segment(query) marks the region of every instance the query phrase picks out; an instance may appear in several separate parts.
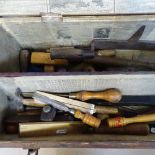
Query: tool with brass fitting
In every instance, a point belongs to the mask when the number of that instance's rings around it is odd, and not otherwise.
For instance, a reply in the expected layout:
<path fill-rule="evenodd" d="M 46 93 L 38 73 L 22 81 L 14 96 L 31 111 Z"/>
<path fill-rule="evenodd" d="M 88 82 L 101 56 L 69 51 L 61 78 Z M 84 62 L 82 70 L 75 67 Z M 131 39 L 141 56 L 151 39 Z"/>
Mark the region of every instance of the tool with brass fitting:
<path fill-rule="evenodd" d="M 76 109 L 81 111 L 85 113 L 94 114 L 94 113 L 111 114 L 117 114 L 118 112 L 118 108 L 107 106 L 99 106 L 92 104 L 76 100 L 70 99 L 55 95 L 43 92 L 36 91 L 38 92 L 34 93 L 33 97 L 37 104 L 38 102 L 38 101 L 42 103 L 48 103 L 46 102 L 45 101 L 47 97 L 50 100 L 52 100 L 60 102 L 69 108 Z M 40 96 L 43 99 L 41 100 L 40 101 Z M 44 101 L 43 98 L 43 97 L 46 97 Z"/>
<path fill-rule="evenodd" d="M 83 120 L 82 121 L 82 122 L 93 127 L 98 128 L 100 126 L 101 120 L 93 116 L 88 114 L 84 114 L 78 110 L 75 110 L 71 108 L 69 108 L 64 104 L 58 101 L 54 100 L 51 99 L 46 96 L 46 93 L 38 92 L 34 94 L 34 98 L 42 102 L 44 102 L 48 104 L 53 106 L 55 108 L 63 111 L 68 112 L 74 115 L 75 118 Z"/>
<path fill-rule="evenodd" d="M 110 128 L 111 127 L 119 127 L 127 125 L 127 124 L 138 123 L 150 122 L 155 121 L 155 113 L 153 113 L 151 114 L 140 115 L 138 116 L 129 118 L 123 117 L 109 118 L 107 121 L 107 122 Z"/>

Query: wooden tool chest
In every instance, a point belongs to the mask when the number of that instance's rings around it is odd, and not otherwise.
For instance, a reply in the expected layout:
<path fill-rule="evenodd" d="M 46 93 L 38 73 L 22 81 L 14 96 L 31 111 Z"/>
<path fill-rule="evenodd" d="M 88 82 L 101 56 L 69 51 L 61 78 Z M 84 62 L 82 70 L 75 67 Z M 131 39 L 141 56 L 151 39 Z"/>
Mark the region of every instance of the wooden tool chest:
<path fill-rule="evenodd" d="M 35 92 L 36 90 L 49 91 L 57 93 L 64 93 L 75 92 L 83 90 L 92 91 L 97 91 L 112 88 L 116 88 L 120 90 L 123 95 L 134 95 L 142 97 L 147 95 L 151 96 L 155 95 L 155 50 L 145 50 L 146 46 L 153 49 L 153 43 L 155 40 L 155 0 L 98 0 L 71 0 L 70 2 L 67 0 L 16 0 L 1 0 L 0 3 L 0 83 L 0 89 L 4 91 L 6 95 L 12 98 L 15 96 L 16 89 L 19 88 L 25 92 Z M 117 56 L 119 60 L 125 59 L 121 65 L 119 61 L 115 62 L 119 66 L 125 65 L 115 69 L 114 60 L 108 57 L 104 57 L 106 61 L 99 63 L 106 66 L 110 62 L 112 67 L 106 70 L 88 71 L 78 72 L 80 71 L 65 71 L 60 69 L 59 72 L 25 72 L 24 70 L 27 66 L 27 55 L 20 55 L 22 50 L 26 50 L 31 52 L 36 51 L 40 52 L 54 48 L 79 47 L 83 47 L 91 46 L 92 39 L 97 41 L 102 40 L 114 40 L 136 42 L 132 37 L 138 29 L 146 27 L 138 42 L 149 42 L 144 46 L 141 44 L 137 47 L 136 52 L 132 52 L 111 49 L 105 49 L 105 51 L 100 50 L 99 55 L 104 55 L 107 51 L 107 55 Z M 22 138 L 18 135 L 0 134 L 0 147 L 18 147 L 34 149 L 53 147 L 84 148 L 155 148 L 155 134 L 150 134 L 147 136 L 100 134 L 60 135 L 45 137 Z M 130 59 L 138 63 L 139 68 L 137 69 L 135 64 L 131 64 Z M 8 106 L 14 111 L 14 106 L 11 101 Z M 1 111 L 6 108 L 6 105 L 2 105 Z M 155 100 L 152 100 L 152 104 L 155 104 Z M 124 52 L 129 53 L 124 55 Z"/>

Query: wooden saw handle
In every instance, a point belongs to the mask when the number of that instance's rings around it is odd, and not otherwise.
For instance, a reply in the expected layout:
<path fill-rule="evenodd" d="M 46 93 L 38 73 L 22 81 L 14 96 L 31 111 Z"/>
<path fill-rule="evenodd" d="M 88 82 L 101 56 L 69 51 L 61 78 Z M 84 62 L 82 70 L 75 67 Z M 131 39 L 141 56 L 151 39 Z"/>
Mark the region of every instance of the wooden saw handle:
<path fill-rule="evenodd" d="M 31 63 L 34 64 L 38 64 L 53 65 L 68 65 L 68 61 L 65 59 L 54 59 L 52 60 L 50 56 L 50 53 L 44 52 L 32 52 L 31 57 Z"/>
<path fill-rule="evenodd" d="M 119 127 L 124 126 L 128 124 L 137 123 L 148 122 L 155 121 L 155 113 L 151 114 L 140 115 L 135 117 L 128 118 L 122 117 L 111 118 L 107 120 L 109 127 Z"/>
<path fill-rule="evenodd" d="M 117 103 L 121 100 L 122 96 L 121 92 L 117 89 L 108 89 L 104 91 L 96 92 L 84 91 L 75 93 L 73 94 L 73 93 L 71 94 L 77 96 L 76 97 L 76 99 L 78 99 L 82 101 L 85 101 L 91 99 L 100 99 L 108 101 L 108 102 Z"/>
<path fill-rule="evenodd" d="M 119 109 L 117 108 L 105 106 L 95 106 L 96 112 L 96 113 L 105 114 L 116 114 L 120 111 L 117 110 Z"/>
<path fill-rule="evenodd" d="M 101 120 L 93 116 L 88 114 L 84 114 L 82 113 L 78 110 L 76 110 L 74 114 L 74 117 L 78 119 L 81 119 L 83 123 L 84 123 L 90 126 L 97 128 L 100 126 L 101 122 Z"/>
<path fill-rule="evenodd" d="M 22 101 L 23 105 L 37 107 L 43 107 L 48 104 L 38 101 L 33 100 L 35 99 L 22 99 Z"/>

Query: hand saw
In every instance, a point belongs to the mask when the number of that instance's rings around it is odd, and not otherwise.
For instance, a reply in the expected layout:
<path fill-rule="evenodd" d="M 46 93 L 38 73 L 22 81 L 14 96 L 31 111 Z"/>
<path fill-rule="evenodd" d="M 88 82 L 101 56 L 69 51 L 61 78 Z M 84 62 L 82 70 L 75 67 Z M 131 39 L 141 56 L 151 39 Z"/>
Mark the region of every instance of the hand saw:
<path fill-rule="evenodd" d="M 57 101 L 61 103 L 61 104 L 65 104 L 66 106 L 70 108 L 79 110 L 85 113 L 93 114 L 96 113 L 113 114 L 114 114 L 118 113 L 118 109 L 113 107 L 103 106 L 96 106 L 96 105 L 84 102 L 71 99 L 65 98 L 66 97 L 61 97 L 56 95 L 50 94 L 43 92 L 37 91 L 35 94 L 34 92 L 33 99 L 38 101 L 38 100 L 42 102 L 46 102 L 50 100 Z"/>

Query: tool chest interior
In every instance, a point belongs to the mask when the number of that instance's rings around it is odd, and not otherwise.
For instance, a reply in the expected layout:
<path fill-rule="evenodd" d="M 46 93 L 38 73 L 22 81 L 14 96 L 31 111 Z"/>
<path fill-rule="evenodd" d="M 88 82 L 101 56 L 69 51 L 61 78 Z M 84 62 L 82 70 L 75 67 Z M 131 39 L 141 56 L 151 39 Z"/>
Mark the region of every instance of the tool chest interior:
<path fill-rule="evenodd" d="M 137 106 L 146 106 L 152 110 L 152 113 L 155 113 L 155 58 L 155 13 L 154 15 L 155 4 L 155 0 L 150 0 L 142 2 L 138 0 L 133 1 L 123 0 L 97 0 L 99 1 L 91 0 L 73 0 L 69 2 L 66 0 L 37 0 L 39 1 L 31 0 L 2 0 L 0 3 L 0 99 L 0 126 L 1 131 L 0 138 L 0 147 L 19 147 L 32 149 L 52 147 L 93 148 L 154 148 L 155 144 L 154 126 L 154 122 L 149 127 L 149 135 L 114 134 L 111 130 L 111 134 L 87 133 L 58 134 L 47 136 L 22 137 L 18 133 L 14 134 L 9 134 L 5 132 L 5 127 L 4 123 L 6 118 L 14 115 L 21 105 L 18 103 L 17 88 L 24 92 L 35 92 L 38 90 L 46 92 L 59 93 L 67 93 L 83 91 L 100 91 L 113 88 L 117 89 L 121 92 L 122 96 L 130 96 L 134 97 L 129 106 L 132 106 L 137 103 Z M 71 49 L 71 57 L 68 61 L 58 62 L 62 65 L 53 65 L 56 61 L 46 69 L 47 64 L 31 64 L 42 58 L 41 55 L 32 59 L 32 54 L 37 53 L 50 53 L 50 58 L 53 59 L 52 55 L 52 51 L 58 51 L 62 58 L 61 49 L 66 55 L 68 48 Z M 91 103 L 99 105 L 107 105 L 113 107 L 118 107 L 120 103 L 109 103 L 105 101 L 97 101 Z M 74 50 L 76 55 L 77 48 L 85 52 L 76 57 L 82 57 L 82 60 L 76 60 L 79 58 L 74 57 Z M 128 99 L 121 102 L 123 106 L 130 101 Z M 98 59 L 94 59 L 94 53 L 97 54 Z M 137 115 L 144 113 L 137 110 Z M 47 62 L 50 61 L 48 56 Z M 144 114 L 148 114 L 145 110 Z"/>

